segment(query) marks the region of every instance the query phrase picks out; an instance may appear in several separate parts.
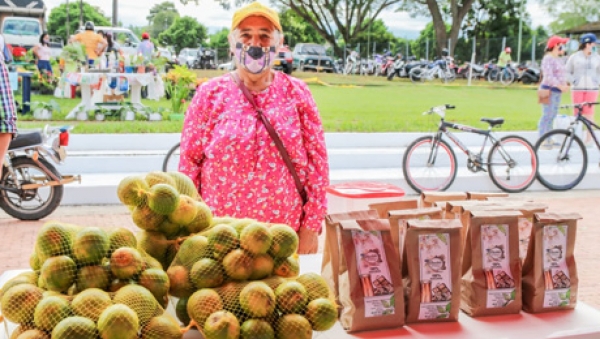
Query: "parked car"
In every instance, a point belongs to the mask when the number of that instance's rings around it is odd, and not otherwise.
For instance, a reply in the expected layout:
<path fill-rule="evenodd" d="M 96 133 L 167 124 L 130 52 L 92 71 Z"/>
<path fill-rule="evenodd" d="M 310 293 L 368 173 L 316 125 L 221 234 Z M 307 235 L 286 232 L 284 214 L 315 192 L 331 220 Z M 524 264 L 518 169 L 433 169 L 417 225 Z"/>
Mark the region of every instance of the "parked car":
<path fill-rule="evenodd" d="M 226 70 L 230 71 L 235 70 L 236 66 L 234 61 L 229 61 L 231 62 L 223 63 L 218 65 L 217 69 L 222 70 Z"/>
<path fill-rule="evenodd" d="M 274 65 L 274 70 L 279 70 L 287 74 L 292 74 L 293 55 L 291 51 L 288 46 L 283 46 L 280 50 L 275 60 Z"/>
<path fill-rule="evenodd" d="M 293 53 L 293 69 L 297 69 L 301 71 L 309 70 L 322 71 L 333 73 L 334 71 L 334 67 L 333 59 L 326 54 L 326 50 L 324 46 L 318 44 L 308 43 L 300 43 L 295 46 Z"/>
<path fill-rule="evenodd" d="M 3 6 L 8 14 L 2 14 L 3 19 L 0 31 L 4 38 L 5 43 L 13 46 L 14 47 L 24 47 L 27 51 L 39 43 L 39 37 L 43 31 L 43 16 L 40 18 L 29 17 L 9 16 L 14 14 L 10 12 L 10 8 L 16 8 L 12 2 L 8 2 L 14 7 Z M 31 2 L 31 5 L 36 6 L 35 2 Z"/>
<path fill-rule="evenodd" d="M 188 67 L 188 68 L 192 68 L 194 61 L 196 58 L 198 51 L 198 49 L 187 48 L 183 48 L 180 52 L 177 59 L 180 65 L 184 65 Z"/>
<path fill-rule="evenodd" d="M 50 39 L 49 45 L 51 52 L 51 58 L 56 59 L 58 60 L 62 52 L 64 45 L 64 43 L 61 37 L 55 36 L 51 36 Z"/>

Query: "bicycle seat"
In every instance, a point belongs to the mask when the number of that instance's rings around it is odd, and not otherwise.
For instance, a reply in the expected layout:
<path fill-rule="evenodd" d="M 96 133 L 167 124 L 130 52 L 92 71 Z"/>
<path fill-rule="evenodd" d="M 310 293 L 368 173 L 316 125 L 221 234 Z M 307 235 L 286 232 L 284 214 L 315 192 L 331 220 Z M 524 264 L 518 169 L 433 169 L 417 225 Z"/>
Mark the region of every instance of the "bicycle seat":
<path fill-rule="evenodd" d="M 497 125 L 502 125 L 504 122 L 504 118 L 481 118 L 481 120 L 479 121 L 486 122 L 492 127 L 496 126 Z"/>
<path fill-rule="evenodd" d="M 37 131 L 32 132 L 20 133 L 9 143 L 9 150 L 19 149 L 20 148 L 33 146 L 41 144 L 43 142 L 41 133 Z"/>

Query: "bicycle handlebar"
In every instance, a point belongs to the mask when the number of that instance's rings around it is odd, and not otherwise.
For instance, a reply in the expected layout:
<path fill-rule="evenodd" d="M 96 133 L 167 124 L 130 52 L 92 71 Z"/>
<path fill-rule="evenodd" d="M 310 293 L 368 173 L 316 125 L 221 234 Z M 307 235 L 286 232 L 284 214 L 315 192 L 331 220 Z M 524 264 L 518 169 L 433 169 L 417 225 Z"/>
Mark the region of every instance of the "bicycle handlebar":
<path fill-rule="evenodd" d="M 600 102 L 582 102 L 584 103 L 577 104 L 573 104 L 563 105 L 558 108 L 564 109 L 573 108 L 578 108 L 580 109 L 584 107 L 584 106 L 588 106 L 599 105 L 600 103 Z"/>

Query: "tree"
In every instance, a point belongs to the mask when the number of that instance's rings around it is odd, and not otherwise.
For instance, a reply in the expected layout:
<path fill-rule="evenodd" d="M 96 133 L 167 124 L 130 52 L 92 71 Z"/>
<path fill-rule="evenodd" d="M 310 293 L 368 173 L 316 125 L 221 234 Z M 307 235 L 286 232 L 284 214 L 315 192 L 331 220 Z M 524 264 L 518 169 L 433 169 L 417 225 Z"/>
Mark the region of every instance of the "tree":
<path fill-rule="evenodd" d="M 229 45 L 228 36 L 231 30 L 224 28 L 209 36 L 209 42 L 208 46 L 213 49 L 217 50 L 217 58 L 220 60 L 228 58 L 229 54 Z"/>
<path fill-rule="evenodd" d="M 169 11 L 165 11 L 156 14 L 153 19 L 152 23 L 149 28 L 149 32 L 152 37 L 156 37 L 160 35 L 160 33 L 168 29 L 175 21 L 180 15 L 176 12 Z"/>
<path fill-rule="evenodd" d="M 371 27 L 369 27 L 358 36 L 355 43 L 360 43 L 361 47 L 364 46 L 370 50 L 368 50 L 361 48 L 361 52 L 364 56 L 373 54 L 373 47 L 374 45 L 377 51 L 382 51 L 389 47 L 392 51 L 396 49 L 396 45 L 398 40 L 393 33 L 388 30 L 388 28 L 381 19 L 374 21 Z M 363 53 L 367 52 L 367 54 Z"/>
<path fill-rule="evenodd" d="M 178 12 L 176 8 L 174 3 L 169 1 L 165 1 L 163 2 L 155 5 L 151 8 L 147 17 L 146 18 L 150 27 L 153 24 L 155 16 L 160 13 L 165 12 L 173 12 L 178 14 Z"/>
<path fill-rule="evenodd" d="M 195 18 L 184 16 L 184 17 L 176 19 L 174 23 L 165 31 L 159 35 L 159 41 L 163 44 L 169 46 L 174 46 L 177 53 L 179 53 L 182 48 L 196 48 L 204 42 L 207 38 L 207 28 L 198 22 Z"/>
<path fill-rule="evenodd" d="M 550 27 L 553 32 L 557 32 L 579 26 L 589 22 L 600 21 L 600 8 L 598 0 L 571 0 L 567 1 L 557 0 L 539 0 L 539 1 L 549 14 L 556 19 L 550 24 Z"/>
<path fill-rule="evenodd" d="M 310 25 L 295 12 L 287 8 L 280 13 L 280 19 L 285 37 L 285 43 L 290 46 L 293 46 L 298 43 L 307 42 L 323 44 L 325 41 L 315 28 Z"/>
<path fill-rule="evenodd" d="M 60 36 L 64 41 L 68 40 L 66 29 L 67 8 L 66 4 L 62 4 L 52 9 L 48 17 L 47 28 L 51 35 Z M 84 2 L 83 5 L 83 22 L 91 21 L 98 26 L 111 26 L 111 22 L 109 18 L 105 16 L 101 9 Z M 69 26 L 69 33 L 73 35 L 78 28 L 79 30 L 79 3 L 70 2 L 68 10 L 70 19 Z"/>

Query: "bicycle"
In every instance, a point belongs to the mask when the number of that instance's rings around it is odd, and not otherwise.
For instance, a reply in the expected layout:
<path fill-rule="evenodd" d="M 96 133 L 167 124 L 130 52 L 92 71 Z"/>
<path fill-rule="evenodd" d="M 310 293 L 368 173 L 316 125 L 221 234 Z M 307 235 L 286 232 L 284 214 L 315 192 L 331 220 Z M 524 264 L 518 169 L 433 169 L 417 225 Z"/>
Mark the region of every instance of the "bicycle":
<path fill-rule="evenodd" d="M 513 135 L 506 136 L 500 139 L 493 134 L 492 129 L 505 123 L 503 118 L 481 118 L 481 121 L 489 124 L 489 128 L 485 130 L 445 121 L 445 113 L 447 109 L 454 109 L 455 106 L 445 105 L 432 108 L 422 115 L 438 114 L 441 118 L 438 129 L 432 136 L 424 136 L 417 139 L 408 146 L 403 158 L 403 170 L 404 176 L 409 185 L 417 192 L 428 191 L 442 191 L 447 189 L 452 185 L 457 173 L 456 156 L 448 142 L 441 138 L 445 135 L 467 156 L 467 167 L 469 171 L 476 173 L 481 171 L 488 172 L 492 181 L 497 187 L 506 192 L 513 193 L 524 191 L 532 184 L 536 176 L 538 161 L 534 148 L 527 140 L 519 136 Z M 474 152 L 468 149 L 449 129 L 453 129 L 485 136 L 483 143 L 479 152 Z M 482 161 L 488 140 L 492 141 L 487 162 Z"/>
<path fill-rule="evenodd" d="M 586 174 L 588 161 L 587 149 L 580 137 L 576 136 L 576 126 L 581 122 L 587 129 L 594 141 L 600 151 L 600 143 L 593 131 L 592 127 L 600 130 L 600 126 L 589 120 L 582 114 L 583 108 L 587 106 L 589 107 L 600 104 L 599 102 L 584 103 L 572 105 L 564 105 L 559 108 L 563 109 L 576 108 L 577 110 L 576 116 L 567 129 L 556 129 L 548 132 L 541 136 L 535 145 L 536 153 L 540 160 L 547 160 L 545 165 L 540 167 L 538 171 L 537 177 L 541 184 L 550 190 L 561 191 L 570 189 L 578 185 Z"/>
<path fill-rule="evenodd" d="M 167 153 L 163 161 L 162 170 L 164 172 L 176 172 L 178 171 L 180 155 L 180 143 L 178 143 L 172 147 Z"/>
<path fill-rule="evenodd" d="M 496 66 L 489 71 L 488 76 L 488 82 L 494 82 L 498 81 L 504 85 L 507 86 L 513 83 L 515 79 L 515 73 L 513 69 L 508 65 L 505 67 L 500 67 Z"/>

